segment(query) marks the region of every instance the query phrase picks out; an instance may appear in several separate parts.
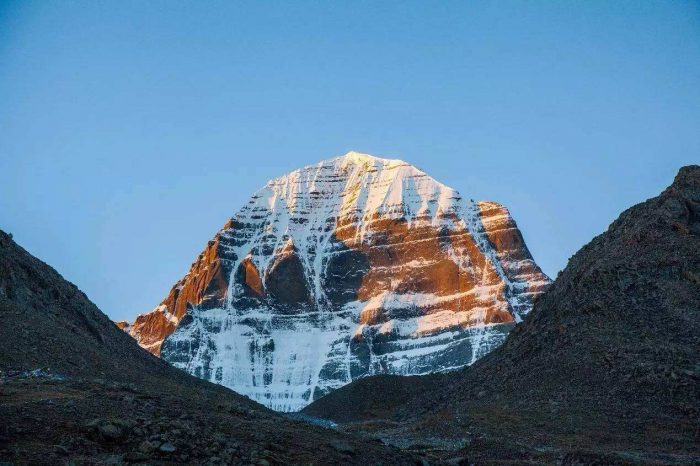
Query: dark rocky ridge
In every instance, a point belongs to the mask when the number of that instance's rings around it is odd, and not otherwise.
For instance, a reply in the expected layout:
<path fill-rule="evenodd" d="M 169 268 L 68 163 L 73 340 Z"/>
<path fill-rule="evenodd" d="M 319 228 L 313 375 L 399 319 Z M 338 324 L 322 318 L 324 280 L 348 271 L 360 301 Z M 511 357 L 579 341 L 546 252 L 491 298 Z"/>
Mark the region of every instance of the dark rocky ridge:
<path fill-rule="evenodd" d="M 430 439 L 463 439 L 466 446 L 458 454 L 472 462 L 519 462 L 579 464 L 692 464 L 699 460 L 700 407 L 698 385 L 700 374 L 700 166 L 682 167 L 672 185 L 658 196 L 626 210 L 608 229 L 576 253 L 545 295 L 537 299 L 533 311 L 508 337 L 504 345 L 460 373 L 426 377 L 371 377 L 354 382 L 309 405 L 302 412 L 343 422 L 346 430 L 369 431 L 401 444 L 430 444 Z"/>
<path fill-rule="evenodd" d="M 5 233 L 0 231 L 0 454 L 0 460 L 16 464 L 259 464 L 334 464 L 378 462 L 388 464 L 414 464 L 415 459 L 375 442 L 364 440 L 282 417 L 248 399 L 222 387 L 200 380 L 174 368 L 140 348 L 133 339 L 120 330 L 79 290 L 51 268 L 22 249 Z"/>

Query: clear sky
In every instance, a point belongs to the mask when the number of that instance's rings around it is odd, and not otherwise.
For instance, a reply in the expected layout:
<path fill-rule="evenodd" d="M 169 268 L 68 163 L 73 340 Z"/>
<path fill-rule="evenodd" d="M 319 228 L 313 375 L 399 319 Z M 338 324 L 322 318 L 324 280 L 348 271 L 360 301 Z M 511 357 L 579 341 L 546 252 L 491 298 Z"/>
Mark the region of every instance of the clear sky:
<path fill-rule="evenodd" d="M 668 185 L 681 165 L 700 162 L 700 3 L 691 1 L 351 2 L 6 1 L 0 0 L 0 227 L 76 284 L 113 319 L 129 319 L 155 306 L 183 274 L 213 234 L 267 180 L 308 164 L 353 150 L 409 161 L 467 197 L 499 201 L 511 209 L 537 262 L 552 276 L 566 265 L 568 258 L 628 207 L 656 194 Z"/>

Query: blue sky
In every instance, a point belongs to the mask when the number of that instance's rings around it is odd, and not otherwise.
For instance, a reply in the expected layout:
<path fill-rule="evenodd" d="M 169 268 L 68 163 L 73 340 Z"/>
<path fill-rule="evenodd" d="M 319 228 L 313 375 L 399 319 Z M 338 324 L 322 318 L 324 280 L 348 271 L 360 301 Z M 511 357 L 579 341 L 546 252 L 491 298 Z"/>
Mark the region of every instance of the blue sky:
<path fill-rule="evenodd" d="M 114 319 L 130 318 L 155 306 L 187 269 L 211 236 L 267 180 L 310 163 L 354 150 L 406 160 L 468 197 L 499 201 L 510 208 L 536 260 L 553 277 L 575 251 L 606 228 L 622 210 L 663 190 L 682 165 L 700 162 L 700 3 L 691 1 L 453 2 L 340 2 L 10 1 L 0 1 L 0 228 L 10 232 L 21 245 L 59 270 Z"/>

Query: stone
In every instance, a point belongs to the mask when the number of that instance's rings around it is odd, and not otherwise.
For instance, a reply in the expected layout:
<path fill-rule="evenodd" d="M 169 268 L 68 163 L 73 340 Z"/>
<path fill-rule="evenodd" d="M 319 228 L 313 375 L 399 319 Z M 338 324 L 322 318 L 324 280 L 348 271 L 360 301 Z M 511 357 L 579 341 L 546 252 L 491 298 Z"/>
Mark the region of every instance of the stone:
<path fill-rule="evenodd" d="M 54 451 L 58 454 L 63 455 L 67 455 L 69 454 L 69 450 L 65 446 L 59 445 L 55 445 L 54 447 Z"/>
<path fill-rule="evenodd" d="M 176 451 L 176 446 L 169 442 L 164 442 L 166 443 L 161 444 L 158 450 L 164 453 L 172 453 Z"/>
<path fill-rule="evenodd" d="M 123 430 L 118 426 L 114 424 L 110 423 L 106 423 L 98 425 L 98 430 L 101 435 L 104 439 L 111 440 L 116 440 L 121 438 L 124 434 Z"/>

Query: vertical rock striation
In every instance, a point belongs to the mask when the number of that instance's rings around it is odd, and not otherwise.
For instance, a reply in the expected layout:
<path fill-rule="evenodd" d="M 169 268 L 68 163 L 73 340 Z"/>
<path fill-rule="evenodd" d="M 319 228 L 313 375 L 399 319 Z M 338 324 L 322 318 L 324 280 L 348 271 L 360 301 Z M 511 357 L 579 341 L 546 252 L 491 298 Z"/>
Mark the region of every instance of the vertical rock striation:
<path fill-rule="evenodd" d="M 125 328 L 145 348 L 187 372 L 227 386 L 277 410 L 297 410 L 320 396 L 361 376 L 383 373 L 413 375 L 459 368 L 471 363 L 500 344 L 515 321 L 520 321 L 550 282 L 534 262 L 507 208 L 495 203 L 470 201 L 407 163 L 352 152 L 296 171 L 269 182 L 219 231 L 160 305 Z"/>

